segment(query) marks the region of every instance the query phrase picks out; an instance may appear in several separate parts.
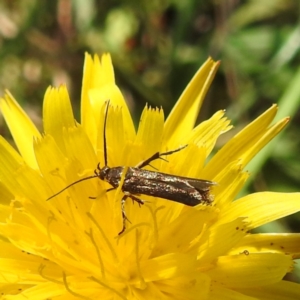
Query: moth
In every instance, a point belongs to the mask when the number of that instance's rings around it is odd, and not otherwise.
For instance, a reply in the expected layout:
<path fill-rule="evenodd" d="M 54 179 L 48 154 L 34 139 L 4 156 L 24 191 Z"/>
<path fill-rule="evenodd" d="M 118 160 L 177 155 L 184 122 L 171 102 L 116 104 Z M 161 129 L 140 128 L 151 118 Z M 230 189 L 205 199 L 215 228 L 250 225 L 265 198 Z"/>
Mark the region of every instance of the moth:
<path fill-rule="evenodd" d="M 119 235 L 125 231 L 127 218 L 125 211 L 125 202 L 128 197 L 142 206 L 146 202 L 138 197 L 142 195 L 157 197 L 177 202 L 190 206 L 194 206 L 200 204 L 210 205 L 214 199 L 210 194 L 210 188 L 217 183 L 207 180 L 199 179 L 173 175 L 160 172 L 145 170 L 144 167 L 151 166 L 150 163 L 158 159 L 167 160 L 162 157 L 181 151 L 188 146 L 185 145 L 174 150 L 163 152 L 157 152 L 147 159 L 143 161 L 134 167 L 128 167 L 122 183 L 121 189 L 124 194 L 121 200 L 121 205 L 123 221 L 123 227 Z M 104 120 L 103 142 L 104 146 L 104 165 L 102 169 L 99 162 L 93 175 L 82 178 L 70 184 L 47 199 L 48 200 L 52 199 L 72 186 L 86 180 L 97 178 L 110 184 L 112 187 L 107 190 L 107 192 L 117 189 L 121 183 L 121 179 L 125 168 L 124 166 L 108 167 L 106 136 L 106 128 L 109 105 L 109 100 L 107 103 Z"/>

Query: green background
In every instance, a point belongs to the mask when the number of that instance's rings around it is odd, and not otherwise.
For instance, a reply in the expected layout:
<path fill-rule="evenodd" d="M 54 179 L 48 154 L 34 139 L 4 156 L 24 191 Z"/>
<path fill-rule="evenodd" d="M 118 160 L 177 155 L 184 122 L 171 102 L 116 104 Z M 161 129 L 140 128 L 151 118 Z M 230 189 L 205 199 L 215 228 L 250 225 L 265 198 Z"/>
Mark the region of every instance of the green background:
<path fill-rule="evenodd" d="M 210 117 L 216 110 L 225 109 L 234 126 L 233 131 L 218 142 L 217 149 L 228 139 L 274 103 L 279 105 L 278 121 L 282 117 L 291 116 L 289 127 L 246 168 L 253 174 L 241 195 L 251 192 L 267 190 L 281 192 L 300 191 L 300 115 L 299 111 L 300 99 L 300 24 L 299 20 L 300 0 L 198 1 L 187 0 L 139 1 L 125 0 L 121 1 L 71 0 L 51 1 L 27 0 L 18 1 L 2 0 L 0 4 L 0 95 L 4 94 L 4 89 L 9 89 L 41 130 L 41 111 L 44 92 L 49 85 L 58 86 L 63 83 L 67 84 L 74 108 L 74 112 L 78 120 L 84 52 L 96 53 L 111 52 L 113 60 L 117 83 L 124 93 L 136 123 L 146 102 L 153 106 L 163 106 L 166 116 L 190 79 L 209 55 L 222 63 L 199 116 L 198 122 Z M 300 213 L 260 228 L 258 232 L 299 232 Z M 0 133 L 10 140 L 9 131 L 0 117 Z M 300 267 L 296 266 L 296 272 L 287 278 L 300 283 Z"/>

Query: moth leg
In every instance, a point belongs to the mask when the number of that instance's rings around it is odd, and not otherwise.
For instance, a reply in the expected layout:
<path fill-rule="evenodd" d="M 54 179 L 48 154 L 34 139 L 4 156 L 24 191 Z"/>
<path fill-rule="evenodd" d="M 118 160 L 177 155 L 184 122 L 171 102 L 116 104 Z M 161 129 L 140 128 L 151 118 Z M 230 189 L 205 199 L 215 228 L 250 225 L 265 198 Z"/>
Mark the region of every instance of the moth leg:
<path fill-rule="evenodd" d="M 108 189 L 105 191 L 107 192 L 117 189 L 113 187 Z M 89 196 L 89 200 L 90 199 L 94 200 L 97 199 L 97 197 Z"/>
<path fill-rule="evenodd" d="M 178 148 L 170 151 L 164 152 L 163 153 L 157 152 L 150 157 L 144 161 L 143 161 L 136 166 L 136 168 L 142 168 L 148 165 L 150 165 L 151 162 L 157 159 L 160 159 L 165 160 L 162 156 L 173 154 L 173 153 L 178 152 L 187 147 L 187 145 L 185 145 L 183 146 Z"/>
<path fill-rule="evenodd" d="M 122 229 L 119 233 L 118 235 L 121 235 L 126 229 L 126 222 L 127 220 L 130 224 L 131 223 L 129 219 L 127 218 L 125 210 L 125 203 L 127 198 L 131 198 L 133 202 L 137 202 L 139 205 L 140 206 L 144 204 L 145 202 L 142 200 L 138 198 L 131 194 L 127 194 L 126 196 L 125 194 L 121 201 L 121 207 L 122 213 L 123 225 Z"/>
<path fill-rule="evenodd" d="M 142 200 L 135 196 L 131 194 L 128 194 L 127 197 L 131 198 L 134 204 L 134 202 L 137 202 L 139 206 L 140 207 L 146 202 Z"/>
<path fill-rule="evenodd" d="M 128 195 L 124 195 L 124 196 L 121 201 L 121 209 L 122 213 L 123 225 L 122 230 L 117 234 L 120 235 L 126 230 L 126 222 L 127 220 L 130 224 L 130 220 L 127 217 L 125 211 L 125 204 L 126 200 L 129 196 Z"/>

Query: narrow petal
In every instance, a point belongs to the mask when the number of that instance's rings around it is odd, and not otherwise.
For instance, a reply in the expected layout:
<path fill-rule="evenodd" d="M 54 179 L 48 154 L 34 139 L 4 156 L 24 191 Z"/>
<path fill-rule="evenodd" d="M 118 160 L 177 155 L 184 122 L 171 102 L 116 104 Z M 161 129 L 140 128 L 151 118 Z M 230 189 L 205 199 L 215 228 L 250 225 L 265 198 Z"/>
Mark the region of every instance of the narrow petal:
<path fill-rule="evenodd" d="M 5 184 L 7 190 L 15 196 L 13 198 L 23 197 L 27 197 L 30 199 L 46 199 L 47 192 L 47 186 L 46 186 L 43 178 L 35 171 L 24 163 L 16 151 L 0 136 L 0 177 L 1 181 Z M 37 205 L 41 204 L 38 201 Z"/>
<path fill-rule="evenodd" d="M 0 99 L 0 108 L 7 124 L 13 137 L 16 144 L 22 156 L 27 164 L 34 169 L 38 168 L 33 149 L 33 139 L 41 136 L 39 132 L 33 123 L 27 115 L 8 91 L 6 91 L 5 97 Z"/>
<path fill-rule="evenodd" d="M 208 264 L 219 256 L 223 254 L 228 252 L 231 248 L 245 236 L 247 231 L 247 224 L 243 218 L 239 218 L 228 223 L 217 226 L 213 226 L 203 234 L 203 241 L 199 240 L 201 245 L 199 249 L 198 262 L 203 265 Z"/>
<path fill-rule="evenodd" d="M 287 281 L 281 281 L 274 284 L 262 287 L 258 289 L 253 288 L 251 289 L 244 289 L 240 290 L 241 292 L 246 294 L 252 297 L 255 297 L 255 299 L 274 300 L 295 300 L 300 299 L 300 286 L 299 284 Z"/>
<path fill-rule="evenodd" d="M 246 166 L 251 159 L 266 145 L 276 136 L 283 130 L 288 123 L 290 119 L 288 116 L 287 118 L 283 119 L 267 129 L 265 133 L 259 138 L 256 143 L 254 143 L 252 147 L 249 147 L 248 151 L 244 151 L 244 155 L 241 156 L 241 158 L 240 162 L 241 162 L 243 166 Z"/>
<path fill-rule="evenodd" d="M 97 128 L 96 119 L 92 117 L 94 113 L 93 111 L 93 107 L 90 101 L 89 96 L 89 90 L 94 88 L 96 85 L 95 80 L 100 76 L 96 69 L 97 64 L 94 62 L 92 56 L 87 53 L 85 53 L 84 65 L 83 70 L 82 90 L 81 97 L 81 123 L 94 146 L 96 144 L 97 136 Z M 95 61 L 97 60 L 99 62 L 98 56 L 95 56 Z"/>
<path fill-rule="evenodd" d="M 13 192 L 12 194 L 4 183 L 0 181 L 0 203 L 6 206 L 10 204 L 11 199 L 13 199 Z M 1 211 L 0 209 L 0 222 L 5 222 L 5 218 L 2 218 Z"/>
<path fill-rule="evenodd" d="M 233 202 L 231 206 L 226 211 L 222 211 L 220 218 L 218 222 L 223 223 L 241 216 L 248 217 L 250 222 L 250 227 L 255 228 L 259 226 L 294 213 L 300 211 L 300 193 L 282 193 L 262 192 L 248 195 L 238 200 Z"/>
<path fill-rule="evenodd" d="M 133 141 L 134 137 L 129 134 L 126 122 L 124 120 L 123 107 L 117 106 L 113 106 L 109 111 L 106 128 L 99 126 L 98 146 L 98 150 L 100 153 L 104 153 L 104 129 L 106 132 L 106 141 L 108 165 L 111 166 L 119 166 L 124 165 L 133 166 L 134 164 L 132 160 L 133 156 L 129 155 L 132 151 Z M 99 158 L 102 159 L 102 157 Z"/>
<path fill-rule="evenodd" d="M 24 163 L 24 162 L 20 155 L 11 146 L 4 138 L 0 136 L 0 162 L 1 166 L 0 171 L 0 177 L 2 182 L 4 183 L 8 190 L 9 190 L 13 193 L 13 195 L 16 190 L 16 186 L 15 175 Z"/>
<path fill-rule="evenodd" d="M 189 145 L 183 152 L 181 157 L 179 158 L 182 164 L 178 164 L 175 169 L 175 174 L 194 178 L 211 180 L 215 180 L 215 178 L 211 177 L 205 172 L 203 170 L 207 158 L 214 146 L 221 133 L 228 131 L 231 127 L 228 120 L 224 116 L 224 111 L 220 111 L 215 114 L 208 120 L 200 124 L 195 128 L 181 141 L 181 145 L 184 144 Z"/>
<path fill-rule="evenodd" d="M 204 273 L 196 272 L 195 273 L 191 272 L 191 273 L 173 279 L 167 280 L 158 281 L 157 285 L 163 293 L 163 294 L 167 296 L 166 299 L 191 300 L 208 299 L 208 295 L 210 294 L 211 283 L 211 279 Z M 160 297 L 156 299 L 161 299 Z"/>
<path fill-rule="evenodd" d="M 161 151 L 162 134 L 163 130 L 164 122 L 164 118 L 163 111 L 157 108 L 153 109 L 146 106 L 141 116 L 138 129 L 137 135 L 134 143 L 140 153 L 142 153 L 143 157 L 141 157 L 141 160 L 145 160 L 151 156 L 155 153 Z M 164 152 L 167 149 L 163 149 Z"/>
<path fill-rule="evenodd" d="M 253 234 L 245 236 L 237 245 L 231 249 L 230 254 L 235 254 L 240 253 L 246 249 L 249 253 L 254 252 L 261 252 L 280 253 L 291 254 L 295 258 L 299 258 L 300 252 L 300 233 L 268 233 L 266 234 Z"/>
<path fill-rule="evenodd" d="M 205 146 L 198 146 L 192 143 L 188 143 L 186 148 L 175 154 L 172 154 L 172 160 L 170 157 L 169 163 L 161 164 L 161 167 L 165 167 L 164 171 L 168 173 L 175 174 L 180 176 L 184 176 L 197 179 L 206 179 L 210 180 L 212 178 L 207 178 L 206 174 L 203 174 L 203 169 L 207 156 L 207 150 Z M 176 162 L 180 161 L 183 163 L 179 164 Z"/>
<path fill-rule="evenodd" d="M 214 269 L 207 271 L 207 274 L 211 275 L 213 279 L 221 285 L 224 285 L 228 287 L 245 288 L 264 286 L 275 283 L 282 279 L 285 274 L 290 271 L 293 265 L 293 261 L 291 257 L 286 255 L 275 253 L 270 254 L 268 253 L 261 253 L 257 254 L 252 254 L 248 255 L 242 254 L 234 256 L 223 256 L 219 257 Z"/>
<path fill-rule="evenodd" d="M 102 107 L 108 99 L 112 105 L 122 107 L 124 124 L 126 125 L 125 129 L 129 139 L 133 139 L 135 135 L 135 131 L 132 119 L 124 98 L 121 92 L 115 83 L 114 72 L 110 55 L 106 54 L 101 57 L 101 62 L 96 54 L 94 57 L 94 61 L 90 55 L 86 54 L 85 59 L 83 82 L 82 95 L 81 118 L 82 118 L 81 122 L 83 127 L 96 149 L 99 127 L 101 128 L 103 120 L 103 111 Z"/>
<path fill-rule="evenodd" d="M 184 274 L 187 274 L 193 270 L 196 262 L 196 258 L 192 256 L 179 253 L 169 253 L 169 254 L 162 256 L 157 257 L 153 259 L 150 259 L 141 263 L 141 270 L 144 278 L 146 282 L 149 281 L 154 281 L 164 279 L 176 278 L 177 277 Z M 173 267 L 176 266 L 176 268 Z"/>
<path fill-rule="evenodd" d="M 96 167 L 99 160 L 96 156 L 90 140 L 81 126 L 66 128 L 63 133 L 64 142 L 67 153 L 70 160 L 74 160 L 80 163 L 83 169 L 94 170 Z"/>
<path fill-rule="evenodd" d="M 75 126 L 75 122 L 69 97 L 67 90 L 65 86 L 61 86 L 59 89 L 49 87 L 45 93 L 43 109 L 43 114 L 44 130 L 46 134 L 52 135 L 57 143 L 61 149 L 64 149 L 65 147 L 63 140 L 63 130 L 66 128 L 73 127 Z"/>
<path fill-rule="evenodd" d="M 185 140 L 187 144 L 193 143 L 199 146 L 205 146 L 206 150 L 206 158 L 210 154 L 215 145 L 216 142 L 220 135 L 226 132 L 232 128 L 228 119 L 224 117 L 225 111 L 219 111 L 213 115 L 210 119 L 205 121 L 201 123 L 188 134 Z"/>
<path fill-rule="evenodd" d="M 233 201 L 243 187 L 250 175 L 246 172 L 242 172 L 242 169 L 238 162 L 233 162 L 228 165 L 226 169 L 221 169 L 217 176 L 213 178 L 207 178 L 214 181 L 217 183 L 212 189 L 212 194 L 215 195 L 214 200 L 215 205 L 223 211 L 225 211 L 231 206 Z"/>
<path fill-rule="evenodd" d="M 196 238 L 198 238 L 198 235 L 206 229 L 206 224 L 212 222 L 216 217 L 216 212 L 212 209 L 208 207 L 201 207 L 203 208 L 198 210 L 191 208 L 187 208 L 187 210 L 179 215 L 172 221 L 171 217 L 174 218 L 174 214 L 170 213 L 170 218 L 166 214 L 160 219 L 158 221 L 160 229 L 157 245 L 153 250 L 152 253 L 153 256 L 159 256 L 166 253 L 170 253 L 178 251 L 189 251 L 189 247 L 192 246 L 192 241 Z M 181 230 L 182 224 L 197 224 L 197 226 L 194 226 L 187 231 Z M 172 235 L 172 243 L 170 243 L 166 240 Z M 199 245 L 199 240 L 197 240 L 197 245 Z M 195 251 L 199 251 L 198 249 Z"/>
<path fill-rule="evenodd" d="M 194 76 L 182 94 L 175 106 L 166 120 L 164 132 L 164 143 L 166 144 L 165 148 L 171 149 L 177 146 L 186 135 L 186 133 L 191 131 L 193 128 L 204 98 L 219 66 L 219 62 L 214 62 L 210 57 L 202 66 Z"/>
<path fill-rule="evenodd" d="M 66 183 L 65 178 L 65 174 L 64 169 L 66 166 L 68 161 L 67 159 L 60 150 L 60 149 L 51 135 L 46 134 L 40 139 L 36 140 L 34 144 L 34 148 L 35 154 L 40 171 L 43 176 L 46 180 L 53 191 L 57 191 L 63 187 L 64 187 Z"/>
<path fill-rule="evenodd" d="M 40 300 L 42 296 L 43 297 L 47 297 L 44 299 L 50 299 L 52 298 L 62 300 L 70 299 L 71 300 L 75 299 L 76 298 L 71 298 L 70 294 L 68 293 L 63 285 L 64 284 L 51 282 L 49 281 L 50 282 L 40 283 L 35 285 L 31 287 L 30 285 L 26 287 L 20 288 L 18 289 L 18 293 L 15 295 L 8 294 L 10 295 L 6 296 L 5 295 L 5 299 L 10 300 L 20 300 L 25 299 L 36 300 Z M 23 290 L 21 293 L 19 292 Z"/>
<path fill-rule="evenodd" d="M 239 160 L 242 168 L 246 165 L 255 154 L 285 127 L 289 119 L 287 118 L 270 127 L 268 127 L 274 118 L 277 111 L 277 106 L 273 105 L 272 107 L 245 128 L 235 136 L 219 151 L 214 156 L 209 162 L 205 168 L 205 172 L 207 173 L 209 178 L 213 178 L 220 168 L 222 169 L 226 169 L 227 165 L 234 161 Z"/>
<path fill-rule="evenodd" d="M 102 114 L 100 114 L 102 106 L 109 100 L 111 105 L 121 107 L 124 121 L 125 126 L 126 124 L 127 133 L 131 139 L 135 134 L 135 130 L 131 116 L 128 108 L 119 88 L 113 84 L 109 84 L 111 85 L 106 85 L 100 88 L 94 89 L 89 90 L 89 97 L 91 104 L 93 107 L 93 114 L 89 117 L 94 117 L 96 121 L 97 127 L 101 121 L 102 123 L 104 118 Z"/>
<path fill-rule="evenodd" d="M 237 291 L 230 289 L 222 287 L 216 285 L 212 285 L 210 294 L 209 295 L 208 300 L 221 300 L 219 299 L 226 300 L 258 300 L 257 298 L 248 296 Z"/>

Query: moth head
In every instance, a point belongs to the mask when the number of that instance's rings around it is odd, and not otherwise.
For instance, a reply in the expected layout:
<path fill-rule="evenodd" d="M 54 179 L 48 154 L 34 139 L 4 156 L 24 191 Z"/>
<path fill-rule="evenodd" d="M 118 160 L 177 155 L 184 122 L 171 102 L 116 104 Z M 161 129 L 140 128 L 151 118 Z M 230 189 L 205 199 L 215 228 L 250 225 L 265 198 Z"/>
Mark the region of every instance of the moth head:
<path fill-rule="evenodd" d="M 110 169 L 108 166 L 105 166 L 102 168 L 101 169 L 99 165 L 98 171 L 99 169 L 98 176 L 101 180 L 107 181 L 108 174 Z"/>

